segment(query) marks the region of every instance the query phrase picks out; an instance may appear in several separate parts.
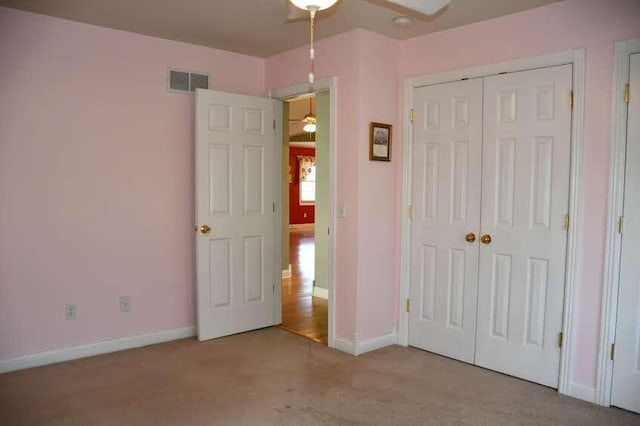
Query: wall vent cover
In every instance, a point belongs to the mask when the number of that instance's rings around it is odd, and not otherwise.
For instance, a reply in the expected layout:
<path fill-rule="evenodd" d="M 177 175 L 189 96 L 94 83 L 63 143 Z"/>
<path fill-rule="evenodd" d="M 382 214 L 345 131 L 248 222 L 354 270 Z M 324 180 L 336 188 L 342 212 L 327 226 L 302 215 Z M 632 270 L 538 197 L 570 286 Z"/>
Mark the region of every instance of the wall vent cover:
<path fill-rule="evenodd" d="M 209 89 L 210 77 L 208 74 L 203 74 L 171 68 L 168 71 L 168 90 L 171 91 L 185 93 L 194 93 L 196 89 Z"/>

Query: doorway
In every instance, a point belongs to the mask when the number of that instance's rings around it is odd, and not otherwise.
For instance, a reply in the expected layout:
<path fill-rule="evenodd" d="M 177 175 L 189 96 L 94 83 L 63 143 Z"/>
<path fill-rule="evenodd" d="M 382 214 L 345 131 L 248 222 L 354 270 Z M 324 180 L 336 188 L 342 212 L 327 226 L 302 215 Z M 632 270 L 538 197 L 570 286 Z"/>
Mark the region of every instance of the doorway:
<path fill-rule="evenodd" d="M 285 101 L 283 111 L 284 124 L 283 141 L 283 220 L 283 235 L 282 324 L 282 328 L 324 345 L 328 345 L 328 312 L 329 240 L 328 236 L 329 214 L 329 92 L 305 95 Z"/>

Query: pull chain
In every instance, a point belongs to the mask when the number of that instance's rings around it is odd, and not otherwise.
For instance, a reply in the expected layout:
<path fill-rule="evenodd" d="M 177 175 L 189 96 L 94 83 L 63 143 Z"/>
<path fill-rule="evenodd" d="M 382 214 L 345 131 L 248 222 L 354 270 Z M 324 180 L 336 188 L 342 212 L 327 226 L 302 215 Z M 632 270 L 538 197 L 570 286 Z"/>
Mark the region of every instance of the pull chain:
<path fill-rule="evenodd" d="M 314 61 L 315 57 L 314 44 L 314 26 L 315 10 L 310 10 L 310 55 L 309 53 L 310 61 L 310 72 L 308 77 L 310 85 L 314 83 Z"/>

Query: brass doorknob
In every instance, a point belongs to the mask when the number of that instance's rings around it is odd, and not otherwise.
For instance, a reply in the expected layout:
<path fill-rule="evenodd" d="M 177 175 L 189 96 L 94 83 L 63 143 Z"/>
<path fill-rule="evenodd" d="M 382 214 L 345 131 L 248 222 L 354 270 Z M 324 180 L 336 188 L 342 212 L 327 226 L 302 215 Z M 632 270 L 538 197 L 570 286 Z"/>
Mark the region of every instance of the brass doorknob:
<path fill-rule="evenodd" d="M 491 235 L 487 234 L 484 234 L 481 238 L 481 242 L 484 244 L 489 244 L 492 242 L 492 238 Z"/>
<path fill-rule="evenodd" d="M 200 226 L 200 232 L 203 234 L 207 234 L 211 232 L 211 227 L 205 224 Z"/>
<path fill-rule="evenodd" d="M 465 238 L 466 241 L 471 243 L 475 242 L 476 238 L 475 234 L 471 232 L 466 235 Z"/>

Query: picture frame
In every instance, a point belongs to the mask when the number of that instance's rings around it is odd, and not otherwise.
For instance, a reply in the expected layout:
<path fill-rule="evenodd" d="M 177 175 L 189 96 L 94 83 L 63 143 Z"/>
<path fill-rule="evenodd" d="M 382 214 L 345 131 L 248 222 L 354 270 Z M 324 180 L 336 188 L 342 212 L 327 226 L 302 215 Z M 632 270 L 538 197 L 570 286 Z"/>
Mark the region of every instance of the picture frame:
<path fill-rule="evenodd" d="M 392 135 L 392 125 L 374 122 L 370 122 L 369 160 L 374 161 L 391 161 Z"/>

